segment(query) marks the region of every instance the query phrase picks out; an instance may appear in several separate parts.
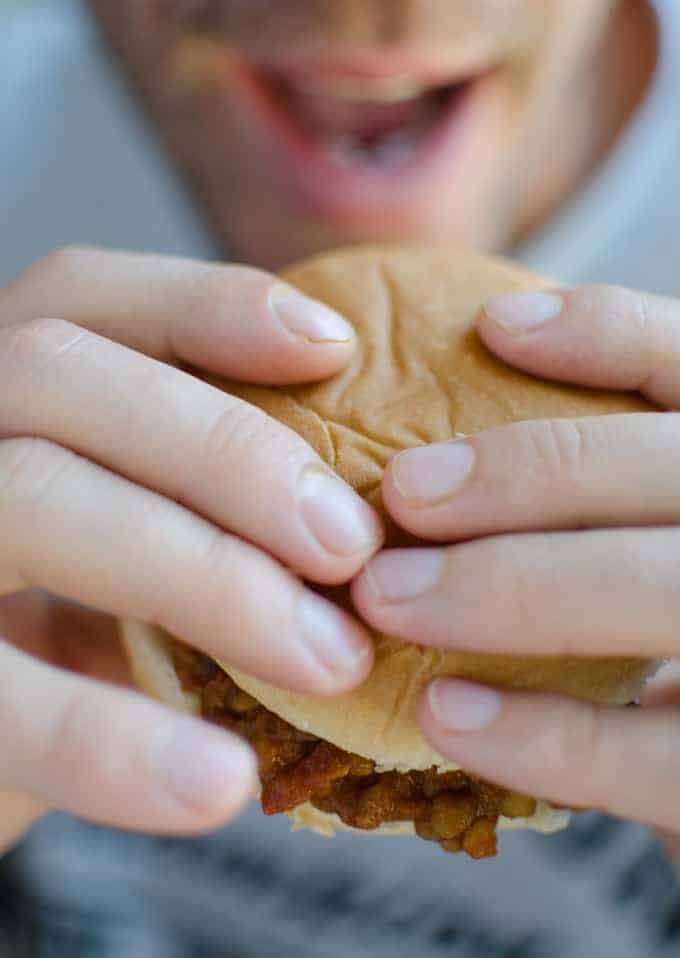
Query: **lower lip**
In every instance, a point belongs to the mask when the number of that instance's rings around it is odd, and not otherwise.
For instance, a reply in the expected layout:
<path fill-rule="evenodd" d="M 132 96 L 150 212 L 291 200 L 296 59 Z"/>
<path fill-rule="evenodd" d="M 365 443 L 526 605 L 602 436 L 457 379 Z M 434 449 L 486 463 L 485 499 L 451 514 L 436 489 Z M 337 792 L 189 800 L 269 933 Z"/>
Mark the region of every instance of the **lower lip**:
<path fill-rule="evenodd" d="M 438 185 L 450 180 L 459 168 L 468 134 L 491 74 L 470 82 L 454 96 L 435 125 L 405 162 L 393 165 L 338 161 L 301 128 L 271 93 L 267 85 L 254 70 L 240 64 L 233 67 L 231 77 L 250 113 L 258 118 L 267 140 L 263 153 L 269 177 L 278 179 L 287 196 L 321 219 L 352 229 L 379 232 L 384 228 L 390 235 L 427 215 L 427 207 L 437 204 L 439 197 Z"/>

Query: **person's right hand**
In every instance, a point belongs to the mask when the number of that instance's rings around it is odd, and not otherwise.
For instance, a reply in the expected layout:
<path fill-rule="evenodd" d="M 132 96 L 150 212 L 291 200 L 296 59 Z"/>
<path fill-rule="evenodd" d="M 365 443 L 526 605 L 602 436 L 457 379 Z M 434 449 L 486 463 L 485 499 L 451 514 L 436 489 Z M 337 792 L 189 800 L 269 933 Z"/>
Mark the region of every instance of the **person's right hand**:
<path fill-rule="evenodd" d="M 0 293 L 0 794 L 0 848 L 44 807 L 59 808 L 109 825 L 160 832 L 195 832 L 220 825 L 236 813 L 254 787 L 255 761 L 248 748 L 232 735 L 193 718 L 174 713 L 132 691 L 101 680 L 125 673 L 106 614 L 155 622 L 210 655 L 287 688 L 320 695 L 337 694 L 362 682 L 372 664 L 372 647 L 359 623 L 302 585 L 291 570 L 316 583 L 335 584 L 350 580 L 381 543 L 381 525 L 369 507 L 327 468 L 300 437 L 257 410 L 176 368 L 182 362 L 245 381 L 278 384 L 318 380 L 343 368 L 356 346 L 352 327 L 325 306 L 305 298 L 270 275 L 250 268 L 69 248 L 40 261 Z"/>

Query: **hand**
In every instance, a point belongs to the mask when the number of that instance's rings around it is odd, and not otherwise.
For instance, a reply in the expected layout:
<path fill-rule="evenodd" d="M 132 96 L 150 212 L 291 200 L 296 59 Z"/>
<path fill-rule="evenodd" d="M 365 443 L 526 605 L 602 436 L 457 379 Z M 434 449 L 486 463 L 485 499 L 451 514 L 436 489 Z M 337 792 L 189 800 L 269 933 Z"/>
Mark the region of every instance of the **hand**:
<path fill-rule="evenodd" d="M 420 551 L 398 550 L 378 554 L 354 584 L 354 598 L 361 615 L 375 628 L 425 644 L 487 652 L 544 655 L 680 657 L 680 414 L 662 412 L 564 421 L 522 423 L 400 454 L 391 462 L 382 487 L 387 508 L 398 523 L 411 532 L 445 545 Z M 458 680 L 439 679 L 421 700 L 420 719 L 424 733 L 437 750 L 471 771 L 521 791 L 576 806 L 596 807 L 680 834 L 680 684 L 649 685 L 640 709 L 600 707 L 557 696 L 492 690 Z M 479 332 L 489 348 L 507 362 L 539 376 L 596 387 L 640 392 L 664 409 L 680 409 L 680 303 L 611 288 L 588 288 L 558 295 L 513 295 L 491 300 L 479 322 Z"/>
<path fill-rule="evenodd" d="M 175 714 L 133 692 L 100 680 L 126 681 L 111 618 L 93 610 L 155 622 L 212 655 L 289 688 L 327 696 L 359 684 L 371 667 L 371 646 L 359 624 L 301 584 L 289 569 L 325 584 L 347 581 L 380 544 L 381 527 L 370 507 L 329 471 L 300 437 L 257 410 L 176 368 L 181 361 L 237 379 L 276 384 L 319 379 L 344 367 L 354 349 L 354 332 L 342 318 L 264 273 L 248 268 L 85 250 L 65 250 L 35 265 L 0 295 L 0 625 L 0 792 L 30 795 L 21 812 L 18 795 L 0 797 L 0 846 L 47 805 L 125 828 L 189 832 L 216 826 L 235 814 L 251 790 L 256 769 L 251 752 L 238 739 L 200 721 Z"/>

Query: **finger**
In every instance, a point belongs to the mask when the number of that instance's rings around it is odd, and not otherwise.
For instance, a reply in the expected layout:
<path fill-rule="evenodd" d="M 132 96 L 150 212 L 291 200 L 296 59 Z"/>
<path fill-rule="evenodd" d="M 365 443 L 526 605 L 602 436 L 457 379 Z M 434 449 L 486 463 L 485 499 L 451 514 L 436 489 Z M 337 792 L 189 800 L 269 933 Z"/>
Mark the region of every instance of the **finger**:
<path fill-rule="evenodd" d="M 0 646 L 0 660 L 3 679 L 0 690 L 0 788 L 27 792 L 54 807 L 109 825 L 162 832 L 193 832 L 216 827 L 236 815 L 254 791 L 256 765 L 251 750 L 237 737 L 192 718 L 176 714 L 136 694 L 63 672 L 34 660 L 3 642 Z"/>
<path fill-rule="evenodd" d="M 339 583 L 357 572 L 364 558 L 379 545 L 381 530 L 375 513 L 347 484 L 336 478 L 302 438 L 258 409 L 187 374 L 62 320 L 42 320 L 0 330 L 0 369 L 4 390 L 0 413 L 0 436 L 37 435 L 72 449 L 141 484 L 149 486 L 266 549 L 308 577 L 324 582 Z"/>
<path fill-rule="evenodd" d="M 398 454 L 390 463 L 383 481 L 383 498 L 387 508 L 399 525 L 418 536 L 444 541 L 464 539 L 495 533 L 587 527 L 657 525 L 680 522 L 680 494 L 676 477 L 680 474 L 680 414 L 644 414 L 523 422 L 491 430 L 460 440 L 413 448 Z"/>
<path fill-rule="evenodd" d="M 377 555 L 353 584 L 353 600 L 362 617 L 379 631 L 428 645 L 506 654 L 599 656 L 604 655 L 653 657 L 680 654 L 680 591 L 678 584 L 680 529 L 627 530 L 600 531 L 506 536 L 479 540 L 446 549 L 389 550 Z"/>
<path fill-rule="evenodd" d="M 641 392 L 653 402 L 665 407 L 680 409 L 680 305 L 678 301 L 616 287 L 598 286 L 554 293 L 506 294 L 487 302 L 478 324 L 479 333 L 489 348 L 508 363 L 539 376 L 594 387 Z"/>
<path fill-rule="evenodd" d="M 184 259 L 71 247 L 57 251 L 35 264 L 4 291 L 0 290 L 0 326 L 21 323 L 47 316 L 58 316 L 166 362 L 181 360 L 240 380 L 274 384 L 313 381 L 338 372 L 349 360 L 357 343 L 353 328 L 332 309 L 301 294 L 272 275 L 249 267 L 200 262 Z"/>
<path fill-rule="evenodd" d="M 304 589 L 298 580 L 268 555 L 155 493 L 135 485 L 78 456 L 48 442 L 23 439 L 0 442 L 0 593 L 33 584 L 121 617 L 154 622 L 210 654 L 287 688 L 331 695 L 359 683 L 371 668 L 371 646 L 361 627 L 335 605 Z"/>
<path fill-rule="evenodd" d="M 424 734 L 438 752 L 474 774 L 525 793 L 570 805 L 598 808 L 629 818 L 664 827 L 680 828 L 680 712 L 676 709 L 601 707 L 564 697 L 501 691 L 454 679 L 440 679 L 431 685 L 420 701 L 419 718 Z"/>

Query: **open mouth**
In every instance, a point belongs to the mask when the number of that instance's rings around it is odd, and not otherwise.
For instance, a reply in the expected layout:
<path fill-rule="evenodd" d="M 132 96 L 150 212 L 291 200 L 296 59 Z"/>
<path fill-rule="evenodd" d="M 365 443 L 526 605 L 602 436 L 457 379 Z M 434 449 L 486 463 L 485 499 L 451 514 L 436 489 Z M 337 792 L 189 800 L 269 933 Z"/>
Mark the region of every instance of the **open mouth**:
<path fill-rule="evenodd" d="M 257 143 L 254 160 L 269 180 L 278 184 L 281 196 L 311 212 L 325 222 L 341 224 L 362 235 L 394 236 L 426 218 L 436 218 L 443 187 L 470 165 L 469 148 L 477 135 L 475 127 L 484 121 L 484 103 L 492 101 L 497 70 L 485 63 L 449 71 L 405 56 L 334 59 L 330 57 L 265 64 L 236 58 L 229 66 L 230 86 L 248 113 Z"/>
<path fill-rule="evenodd" d="M 429 145 L 456 111 L 470 83 L 423 82 L 405 74 L 370 78 L 338 74 L 297 77 L 263 70 L 259 75 L 262 92 L 269 97 L 271 107 L 277 112 L 279 121 L 301 145 L 323 154 L 330 164 L 343 167 L 352 166 L 375 170 L 404 168 L 418 159 L 418 154 Z"/>

